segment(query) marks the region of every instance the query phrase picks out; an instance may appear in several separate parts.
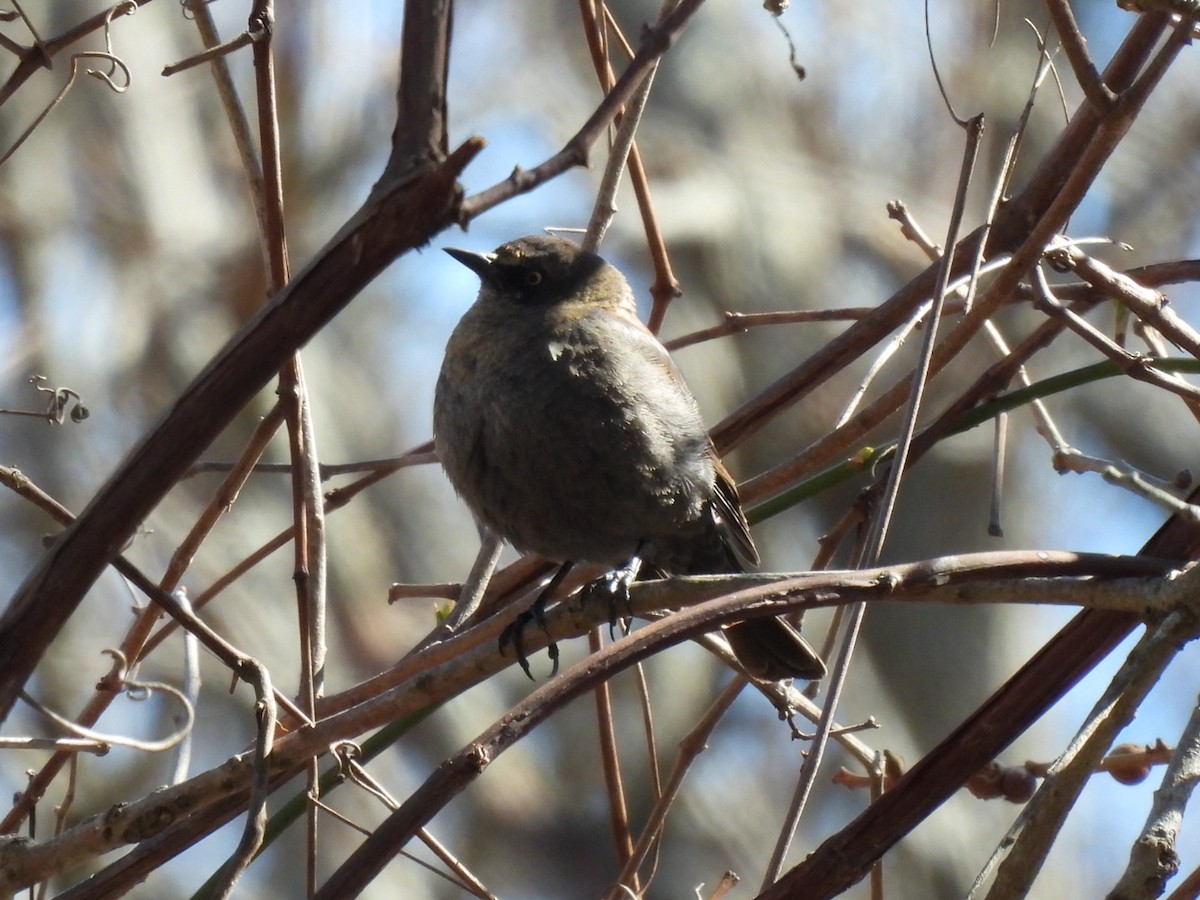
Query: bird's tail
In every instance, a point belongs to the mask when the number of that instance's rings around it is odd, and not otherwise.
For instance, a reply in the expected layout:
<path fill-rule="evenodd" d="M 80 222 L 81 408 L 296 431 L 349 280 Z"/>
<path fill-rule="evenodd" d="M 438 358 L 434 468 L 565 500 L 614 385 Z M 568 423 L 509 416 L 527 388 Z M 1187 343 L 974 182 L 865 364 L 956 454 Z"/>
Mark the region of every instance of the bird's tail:
<path fill-rule="evenodd" d="M 726 626 L 724 632 L 735 654 L 749 675 L 762 679 L 773 681 L 788 678 L 801 678 L 807 680 L 820 680 L 826 673 L 826 667 L 820 657 L 793 626 L 780 617 L 749 620 Z"/>
<path fill-rule="evenodd" d="M 749 675 L 771 681 L 789 678 L 820 680 L 826 673 L 826 667 L 818 654 L 803 638 L 797 629 L 780 617 L 751 619 L 725 626 L 723 630 L 734 652 Z M 708 541 L 695 541 L 689 546 L 690 556 L 683 567 L 687 574 L 713 574 L 741 572 L 745 569 L 735 552 L 721 535 L 713 533 Z"/>

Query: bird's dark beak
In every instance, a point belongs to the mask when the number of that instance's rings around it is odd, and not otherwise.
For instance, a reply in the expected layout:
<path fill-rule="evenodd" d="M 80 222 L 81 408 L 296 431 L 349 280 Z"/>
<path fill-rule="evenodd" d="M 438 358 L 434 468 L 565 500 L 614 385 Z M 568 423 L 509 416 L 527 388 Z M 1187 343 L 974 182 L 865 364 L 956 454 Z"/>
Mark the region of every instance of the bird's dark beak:
<path fill-rule="evenodd" d="M 474 272 L 482 279 L 486 281 L 490 280 L 491 267 L 495 258 L 495 254 L 484 253 L 458 248 L 444 248 L 447 254 Z"/>

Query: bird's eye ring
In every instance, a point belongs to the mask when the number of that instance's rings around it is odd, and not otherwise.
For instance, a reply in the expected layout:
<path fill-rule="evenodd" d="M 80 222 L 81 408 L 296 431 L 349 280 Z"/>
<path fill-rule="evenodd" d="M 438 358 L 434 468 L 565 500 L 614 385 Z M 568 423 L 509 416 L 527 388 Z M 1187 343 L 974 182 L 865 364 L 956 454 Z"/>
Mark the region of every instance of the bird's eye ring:
<path fill-rule="evenodd" d="M 528 286 L 535 286 L 541 282 L 543 278 L 542 273 L 535 271 L 531 271 L 526 274 L 525 279 Z"/>

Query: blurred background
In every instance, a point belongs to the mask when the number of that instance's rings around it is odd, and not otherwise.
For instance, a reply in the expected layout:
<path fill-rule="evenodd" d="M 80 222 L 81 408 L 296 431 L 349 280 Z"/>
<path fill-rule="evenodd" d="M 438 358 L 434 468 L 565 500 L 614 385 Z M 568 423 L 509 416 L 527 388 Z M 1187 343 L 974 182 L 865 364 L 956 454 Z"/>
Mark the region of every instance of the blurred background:
<path fill-rule="evenodd" d="M 176 4 L 159 0 L 113 23 L 112 46 L 132 75 L 125 94 L 84 76 L 0 171 L 0 408 L 40 408 L 30 375 L 79 392 L 91 416 L 53 427 L 33 418 L 0 417 L 0 463 L 15 466 L 72 510 L 81 510 L 128 450 L 266 296 L 253 212 L 212 80 L 202 67 L 166 79 L 162 67 L 198 52 L 198 36 Z M 899 198 L 936 241 L 944 232 L 961 159 L 962 131 L 950 121 L 930 70 L 922 3 L 836 4 L 802 0 L 776 20 L 754 2 L 707 3 L 661 66 L 638 139 L 682 295 L 669 309 L 664 338 L 717 324 L 722 313 L 876 306 L 928 264 L 885 212 Z M 548 226 L 586 226 L 604 158 L 600 147 L 589 170 L 576 170 L 397 261 L 303 351 L 324 463 L 393 457 L 429 438 L 433 387 L 447 335 L 478 289 L 474 275 L 436 250 L 445 245 L 483 250 Z M 402 4 L 309 2 L 276 8 L 288 239 L 296 272 L 363 201 L 389 152 Z M 430 828 L 501 896 L 599 896 L 615 869 L 590 703 L 577 703 L 503 757 Z M 902 561 L 986 549 L 1039 548 L 1135 553 L 1166 512 L 1093 476 L 1057 476 L 1026 412 L 1012 415 L 1003 538 L 987 536 L 992 431 L 982 428 L 945 443 L 911 472 L 884 558 Z M 462 1 L 456 7 L 449 101 L 452 146 L 478 133 L 488 145 L 462 178 L 472 194 L 556 152 L 600 100 L 575 4 Z M 386 603 L 388 585 L 463 579 L 478 547 L 472 520 L 435 466 L 399 472 L 330 518 L 330 692 L 388 667 L 433 625 L 433 602 Z M 840 720 L 882 722 L 863 739 L 914 762 L 962 719 L 1071 615 L 1064 609 L 881 608 L 872 609 Z M 734 896 L 753 896 L 804 751 L 762 698 L 747 691 L 713 737 L 670 821 L 652 896 L 681 896 L 733 869 L 746 879 Z M 1105 236 L 1132 246 L 1092 248 L 1116 268 L 1196 256 L 1200 155 L 1197 59 L 1185 50 L 1071 222 L 1072 236 Z M 978 225 L 1002 149 L 1026 101 L 1048 19 L 1042 4 L 929 3 L 932 50 L 958 114 L 986 113 L 989 129 L 966 226 Z M 1109 380 L 1049 401 L 1072 444 L 1167 478 L 1197 467 L 1195 425 L 1173 399 L 1134 381 Z M 1117 878 L 1147 811 L 1158 772 L 1138 788 L 1093 779 L 1030 896 L 1100 896 Z M 961 897 L 1019 808 L 958 795 L 888 857 L 889 897 Z M 713 424 L 790 369 L 844 325 L 778 325 L 680 350 L 675 356 Z M 204 617 L 240 648 L 263 659 L 285 693 L 295 691 L 297 640 L 289 551 L 274 555 L 214 601 Z M 140 600 L 110 571 L 94 588 L 29 686 L 46 704 L 70 715 L 86 700 Z M 532 688 L 514 667 L 441 709 L 370 770 L 399 798 Z M 203 547 L 185 582 L 196 594 L 291 522 L 287 477 L 257 475 Z M 765 429 L 729 459 L 736 476 L 747 478 L 794 454 L 832 427 L 871 359 L 864 359 Z M 683 646 L 647 664 L 665 760 L 729 675 L 696 646 Z M 766 570 L 805 570 L 861 482 L 793 508 L 755 529 Z M 252 735 L 249 691 L 228 695 L 226 674 L 206 659 L 193 772 L 240 752 Z M 118 751 L 80 763 L 76 818 L 143 794 L 169 777 L 172 759 Z M 159 573 L 220 478 L 201 474 L 182 483 L 145 523 L 127 554 L 151 574 Z M 1120 650 L 1003 756 L 1006 764 L 1056 757 L 1125 655 Z M 7 598 L 39 557 L 52 524 L 18 497 L 0 493 L 0 597 Z M 1173 743 L 1197 698 L 1196 651 L 1186 650 L 1148 701 L 1126 738 Z M 868 798 L 828 784 L 846 758 L 834 748 L 791 858 L 794 863 L 863 808 Z M 188 896 L 235 846 L 238 822 L 157 872 L 143 896 Z M 648 311 L 652 274 L 634 198 L 626 187 L 603 253 L 626 272 Z M 1017 173 L 1017 186 L 1055 138 L 1081 94 L 1063 63 L 1062 84 L 1041 91 Z M 8 148 L 66 82 L 71 62 L 65 53 L 0 109 L 0 141 Z M 300 896 L 299 834 L 273 848 L 247 872 L 244 896 Z M 464 894 L 412 862 L 397 859 L 364 897 L 450 898 Z M 1103 65 L 1134 19 L 1110 3 L 1075 8 L 1093 56 Z M 155 735 L 169 729 L 166 704 L 120 701 L 99 723 L 102 731 Z M 44 0 L 34 13 L 42 37 L 55 36 L 103 7 L 80 0 Z M 232 460 L 274 397 L 268 390 L 202 458 Z M 1093 351 L 1067 336 L 1030 368 L 1035 379 L 1096 361 Z M 608 5 L 631 41 L 658 12 L 651 0 L 615 0 Z M 934 410 L 991 358 L 973 347 L 929 399 Z M 328 873 L 361 838 L 332 820 L 324 829 L 322 869 Z M 334 805 L 369 827 L 386 815 L 370 798 L 344 788 Z M 143 678 L 178 679 L 179 642 L 170 640 L 143 669 Z M 0 756 L 0 787 L 19 792 L 36 754 Z M 632 679 L 613 685 L 629 717 L 623 746 L 641 748 Z M 243 30 L 248 7 L 225 0 L 212 6 L 225 38 Z M 635 804 L 649 795 L 644 755 L 632 754 L 625 773 Z M 1016 338 L 1040 318 L 1030 308 L 1010 308 L 998 324 Z M 1198 325 L 1197 290 L 1168 288 L 1174 311 Z M 1182 872 L 1200 865 L 1194 822 L 1181 836 Z M 246 105 L 254 99 L 250 58 L 230 57 Z M 46 723 L 19 707 L 8 733 L 43 733 Z M 885 373 L 884 385 L 908 369 L 916 340 Z M 1101 305 L 1090 320 L 1111 332 L 1113 309 Z M 567 664 L 587 652 L 583 641 L 562 648 Z M 268 460 L 286 462 L 286 442 L 278 438 Z M 813 614 L 805 627 L 819 636 L 828 618 Z M 3 32 L 27 44 L 17 22 Z M 102 49 L 98 33 L 77 48 Z"/>

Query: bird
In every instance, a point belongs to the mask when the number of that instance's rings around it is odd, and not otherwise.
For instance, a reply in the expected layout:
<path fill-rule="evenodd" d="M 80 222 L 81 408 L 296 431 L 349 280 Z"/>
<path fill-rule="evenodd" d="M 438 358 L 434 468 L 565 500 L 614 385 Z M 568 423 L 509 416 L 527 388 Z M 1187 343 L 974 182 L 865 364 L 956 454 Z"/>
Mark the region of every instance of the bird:
<path fill-rule="evenodd" d="M 694 397 L 665 347 L 639 319 L 633 289 L 618 268 L 566 238 L 533 234 L 507 242 L 490 254 L 449 247 L 445 252 L 480 277 L 480 293 L 449 337 L 436 387 L 433 414 L 434 446 L 449 481 L 479 523 L 518 549 L 568 566 L 583 562 L 604 565 L 630 579 L 645 565 L 663 575 L 734 573 L 760 561 L 734 481 L 715 450 Z M 762 680 L 820 679 L 825 664 L 794 627 L 780 618 L 757 618 L 724 626 L 724 634 L 746 673 Z"/>

